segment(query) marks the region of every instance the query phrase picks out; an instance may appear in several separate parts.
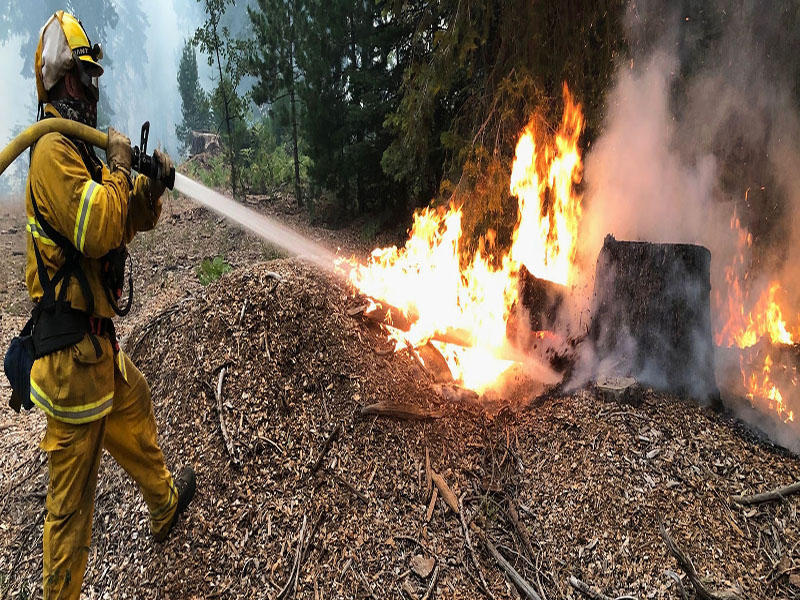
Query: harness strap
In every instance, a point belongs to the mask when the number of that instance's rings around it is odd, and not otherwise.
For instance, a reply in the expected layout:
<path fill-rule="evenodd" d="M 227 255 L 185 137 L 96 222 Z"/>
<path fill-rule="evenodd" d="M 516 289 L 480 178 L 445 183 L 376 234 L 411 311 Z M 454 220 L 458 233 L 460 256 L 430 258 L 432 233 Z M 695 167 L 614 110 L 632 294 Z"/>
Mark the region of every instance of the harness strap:
<path fill-rule="evenodd" d="M 43 216 L 39 208 L 32 187 L 32 182 L 29 182 L 29 190 L 36 219 L 39 225 L 46 234 L 65 253 L 65 264 L 61 266 L 50 281 L 34 237 L 33 245 L 37 263 L 38 274 L 43 290 L 43 296 L 42 300 L 46 305 L 52 302 L 56 302 L 57 305 L 65 302 L 67 289 L 69 281 L 73 276 L 77 279 L 86 303 L 86 312 L 90 315 L 94 313 L 94 296 L 86 276 L 80 265 L 81 254 L 68 239 L 52 226 Z M 61 287 L 57 302 L 55 296 L 55 288 L 61 282 Z"/>

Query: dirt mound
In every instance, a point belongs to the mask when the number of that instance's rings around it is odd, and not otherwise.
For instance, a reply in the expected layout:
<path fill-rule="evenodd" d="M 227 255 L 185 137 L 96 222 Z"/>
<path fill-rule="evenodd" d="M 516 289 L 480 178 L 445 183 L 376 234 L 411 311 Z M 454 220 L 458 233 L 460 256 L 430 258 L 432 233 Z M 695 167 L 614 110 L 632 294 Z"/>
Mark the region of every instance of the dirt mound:
<path fill-rule="evenodd" d="M 442 398 L 424 372 L 406 352 L 384 356 L 385 340 L 374 327 L 347 314 L 351 294 L 340 281 L 301 263 L 283 259 L 232 272 L 194 297 L 186 297 L 133 330 L 124 345 L 151 383 L 162 445 L 170 465 L 194 464 L 198 474 L 198 495 L 168 542 L 159 547 L 148 537 L 146 512 L 133 485 L 110 458 L 102 463 L 94 535 L 84 591 L 92 597 L 223 598 L 277 597 L 288 581 L 299 598 L 478 598 L 484 578 L 494 598 L 518 597 L 490 552 L 494 547 L 546 598 L 576 597 L 566 580 L 573 574 L 613 597 L 627 593 L 643 598 L 676 598 L 680 591 L 664 569 L 680 572 L 659 535 L 660 521 L 716 588 L 738 588 L 746 598 L 790 598 L 800 591 L 793 576 L 800 565 L 800 527 L 796 518 L 799 498 L 742 508 L 730 502 L 730 494 L 763 490 L 793 482 L 800 468 L 798 459 L 750 437 L 712 412 L 671 397 L 646 392 L 640 407 L 604 404 L 592 390 L 534 400 L 523 410 L 488 414 L 460 408 Z M 36 450 L 21 448 L 22 467 L 3 470 L 7 490 L 0 532 L 0 589 L 13 593 L 39 586 L 45 464 Z M 429 411 L 441 418 L 411 420 L 360 415 L 364 404 L 397 400 Z M 461 504 L 464 521 L 441 499 L 429 503 L 426 458 Z M 474 560 L 463 534 L 471 521 Z M 223 368 L 221 412 L 215 395 Z"/>

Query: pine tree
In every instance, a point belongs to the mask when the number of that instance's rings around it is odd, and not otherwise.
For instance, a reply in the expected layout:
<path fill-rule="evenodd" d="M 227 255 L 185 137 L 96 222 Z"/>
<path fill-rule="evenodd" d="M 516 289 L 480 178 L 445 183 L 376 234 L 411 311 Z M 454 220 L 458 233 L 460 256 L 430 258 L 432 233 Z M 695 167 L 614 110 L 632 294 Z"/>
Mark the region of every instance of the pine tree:
<path fill-rule="evenodd" d="M 178 73 L 178 86 L 181 99 L 182 122 L 176 126 L 176 131 L 181 147 L 181 151 L 185 152 L 190 146 L 192 139 L 192 131 L 205 131 L 211 126 L 212 118 L 209 99 L 199 82 L 198 71 L 195 49 L 191 41 L 187 41 L 182 52 Z"/>
<path fill-rule="evenodd" d="M 298 142 L 298 68 L 297 64 L 298 48 L 298 35 L 302 29 L 303 9 L 303 0 L 257 0 L 257 8 L 248 8 L 248 13 L 253 26 L 256 44 L 248 62 L 248 71 L 257 77 L 257 81 L 252 90 L 253 99 L 258 104 L 272 104 L 284 97 L 289 97 L 293 157 L 295 194 L 298 205 L 303 205 L 302 193 L 300 185 L 300 168 Z"/>
<path fill-rule="evenodd" d="M 244 40 L 238 40 L 231 36 L 229 29 L 220 24 L 228 6 L 234 4 L 234 0 L 198 0 L 204 7 L 207 17 L 206 23 L 195 31 L 194 41 L 207 56 L 209 66 L 216 65 L 218 73 L 217 87 L 212 96 L 215 117 L 224 119 L 225 134 L 223 138 L 228 149 L 232 193 L 235 198 L 239 189 L 238 154 L 244 141 L 237 134 L 243 130 L 244 112 L 244 105 L 237 93 L 237 88 L 244 73 L 242 56 L 249 51 L 250 43 Z"/>
<path fill-rule="evenodd" d="M 383 157 L 384 170 L 406 186 L 414 203 L 427 204 L 432 198 L 455 199 L 464 204 L 463 230 L 475 243 L 489 227 L 497 231 L 501 244 L 516 222 L 516 201 L 508 193 L 508 178 L 515 145 L 520 131 L 533 115 L 543 124 L 542 132 L 559 121 L 562 112 L 561 91 L 564 81 L 583 104 L 587 126 L 586 135 L 589 140 L 601 123 L 604 95 L 617 63 L 625 51 L 623 22 L 626 0 L 571 0 L 567 2 L 533 2 L 526 0 L 442 0 L 434 3 L 421 0 L 394 0 L 391 10 L 392 18 L 415 28 L 399 54 L 409 60 L 404 76 L 399 107 L 386 119 L 395 139 Z"/>

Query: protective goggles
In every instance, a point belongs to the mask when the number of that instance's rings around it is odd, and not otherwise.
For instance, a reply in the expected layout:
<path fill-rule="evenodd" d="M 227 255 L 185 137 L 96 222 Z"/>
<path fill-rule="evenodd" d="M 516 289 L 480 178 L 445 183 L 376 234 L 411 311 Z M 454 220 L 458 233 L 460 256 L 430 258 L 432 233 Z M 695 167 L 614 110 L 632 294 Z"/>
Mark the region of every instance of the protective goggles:
<path fill-rule="evenodd" d="M 96 103 L 99 99 L 99 77 L 102 72 L 98 73 L 96 69 L 92 68 L 92 64 L 80 59 L 81 56 L 90 55 L 93 61 L 96 62 L 103 58 L 103 50 L 101 44 L 97 43 L 89 49 L 88 47 L 78 48 L 73 51 L 80 79 L 86 89 L 89 96 Z"/>

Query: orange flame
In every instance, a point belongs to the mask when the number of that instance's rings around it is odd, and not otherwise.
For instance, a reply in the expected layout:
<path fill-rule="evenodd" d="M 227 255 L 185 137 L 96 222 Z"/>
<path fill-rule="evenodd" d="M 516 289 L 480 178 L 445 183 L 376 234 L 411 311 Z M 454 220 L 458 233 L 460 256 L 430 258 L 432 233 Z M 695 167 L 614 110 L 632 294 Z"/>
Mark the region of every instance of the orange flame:
<path fill-rule="evenodd" d="M 745 257 L 752 246 L 752 235 L 742 227 L 735 210 L 731 222 L 731 229 L 737 233 L 738 251 L 732 262 L 726 269 L 726 280 L 728 284 L 727 302 L 723 302 L 717 294 L 718 314 L 728 316 L 716 335 L 716 341 L 719 346 L 735 346 L 743 349 L 753 347 L 762 339 L 768 339 L 771 344 L 791 345 L 800 339 L 800 328 L 789 330 L 781 305 L 784 296 L 780 281 L 774 279 L 763 291 L 750 310 L 746 310 L 750 294 L 749 281 Z M 755 404 L 766 404 L 770 410 L 775 411 L 784 422 L 794 421 L 793 412 L 788 409 L 773 373 L 774 359 L 767 353 L 762 363 L 753 364 L 755 359 L 749 363 L 743 355 L 740 359 L 740 369 L 747 397 Z M 796 387 L 796 377 L 790 380 L 791 387 Z"/>
<path fill-rule="evenodd" d="M 584 122 L 580 106 L 576 104 L 565 84 L 564 88 L 565 110 L 561 126 L 555 137 L 555 146 L 544 148 L 544 161 L 547 166 L 546 178 L 540 179 L 536 166 L 537 159 L 534 122 L 530 123 L 525 129 L 517 145 L 510 183 L 511 192 L 519 200 L 519 220 L 513 235 L 511 257 L 515 262 L 523 265 L 536 277 L 564 285 L 568 284 L 577 249 L 578 229 L 581 217 L 581 196 L 575 191 L 582 178 L 582 164 L 580 154 L 577 149 Z"/>
<path fill-rule="evenodd" d="M 365 265 L 352 260 L 338 260 L 337 267 L 347 273 L 350 282 L 363 293 L 399 309 L 412 324 L 408 333 L 392 332 L 398 350 L 406 346 L 406 340 L 416 347 L 453 330 L 466 332 L 471 348 L 437 343 L 457 383 L 479 392 L 487 390 L 514 362 L 507 358 L 513 353 L 506 335 L 506 325 L 518 295 L 519 270 L 523 264 L 536 277 L 562 283 L 568 282 L 576 252 L 578 227 L 581 213 L 581 197 L 575 189 L 583 173 L 578 141 L 583 127 L 582 107 L 573 100 L 565 84 L 564 88 L 565 110 L 561 125 L 551 144 L 545 144 L 542 156 L 537 154 L 533 122 L 525 128 L 518 142 L 510 183 L 511 193 L 518 198 L 518 219 L 509 252 L 495 260 L 480 249 L 464 262 L 462 254 L 461 207 L 427 208 L 415 213 L 409 238 L 403 248 L 392 247 L 374 250 Z"/>

